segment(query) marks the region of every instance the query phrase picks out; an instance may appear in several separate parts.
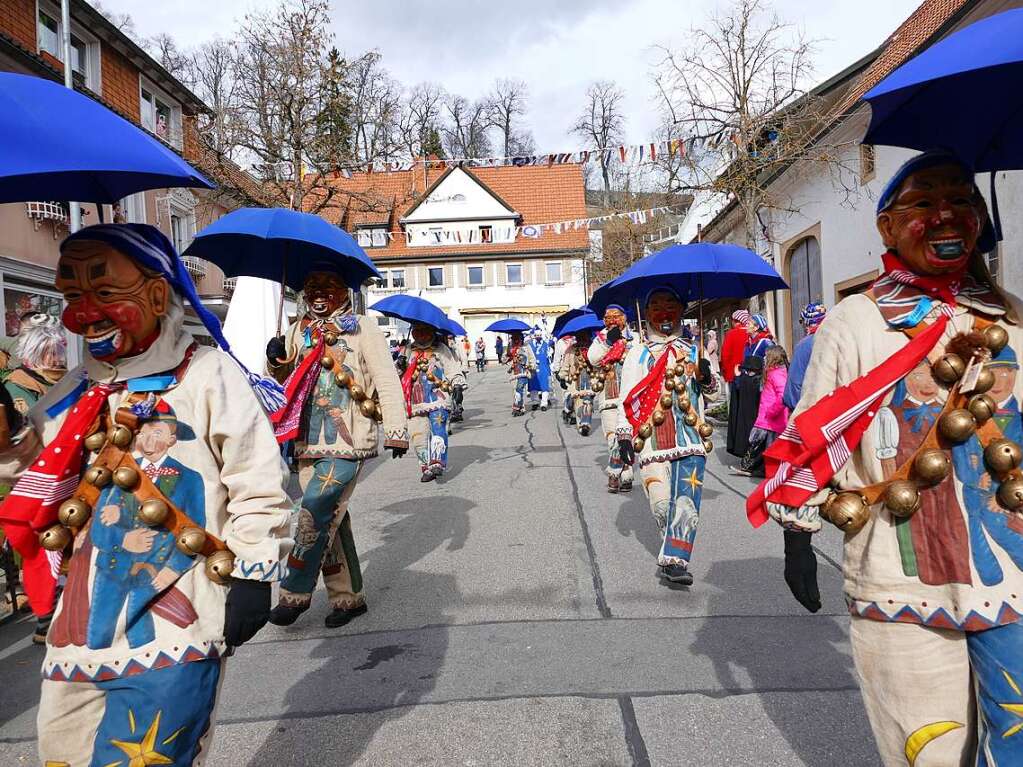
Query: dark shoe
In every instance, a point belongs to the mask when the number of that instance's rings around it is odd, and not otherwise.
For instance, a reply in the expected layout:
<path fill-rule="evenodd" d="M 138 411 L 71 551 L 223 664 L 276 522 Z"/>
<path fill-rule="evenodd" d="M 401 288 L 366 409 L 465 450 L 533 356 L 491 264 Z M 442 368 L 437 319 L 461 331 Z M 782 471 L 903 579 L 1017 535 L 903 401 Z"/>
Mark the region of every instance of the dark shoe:
<path fill-rule="evenodd" d="M 512 416 L 515 417 L 519 417 L 524 415 L 524 411 L 516 410 L 512 412 Z"/>
<path fill-rule="evenodd" d="M 308 609 L 308 605 L 302 606 L 292 606 L 279 604 L 271 610 L 268 621 L 276 626 L 289 626 L 295 623 L 299 616 Z"/>
<path fill-rule="evenodd" d="M 583 425 L 579 427 L 579 432 L 582 436 L 587 437 L 590 433 L 591 427 L 587 425 Z"/>
<path fill-rule="evenodd" d="M 693 577 L 685 565 L 678 563 L 666 565 L 660 567 L 660 576 L 670 582 L 688 586 L 693 584 Z"/>
<path fill-rule="evenodd" d="M 424 483 L 434 481 L 437 476 L 431 469 L 427 469 L 422 472 L 421 480 L 420 481 Z"/>
<path fill-rule="evenodd" d="M 620 483 L 618 478 L 613 476 L 608 476 L 608 493 L 613 494 L 618 494 L 620 487 Z"/>
<path fill-rule="evenodd" d="M 621 481 L 619 485 L 619 492 L 624 493 L 628 493 L 632 491 L 633 487 L 633 483 L 630 479 L 630 481 Z"/>
<path fill-rule="evenodd" d="M 571 415 L 568 411 L 562 411 L 562 419 L 563 421 L 566 425 L 570 423 Z"/>
<path fill-rule="evenodd" d="M 569 425 L 574 425 L 577 423 L 577 419 L 574 415 L 574 414 L 569 416 L 569 422 L 568 420 Z"/>
<path fill-rule="evenodd" d="M 532 403 L 531 408 L 534 412 L 535 411 L 539 408 L 539 404 L 537 403 Z"/>
<path fill-rule="evenodd" d="M 544 405 L 540 407 L 540 409 L 542 412 L 546 412 L 548 410 L 548 406 Z"/>
<path fill-rule="evenodd" d="M 356 618 L 368 612 L 368 607 L 364 604 L 355 607 L 347 609 L 337 608 L 327 615 L 324 622 L 327 628 L 338 628 L 347 624 Z"/>

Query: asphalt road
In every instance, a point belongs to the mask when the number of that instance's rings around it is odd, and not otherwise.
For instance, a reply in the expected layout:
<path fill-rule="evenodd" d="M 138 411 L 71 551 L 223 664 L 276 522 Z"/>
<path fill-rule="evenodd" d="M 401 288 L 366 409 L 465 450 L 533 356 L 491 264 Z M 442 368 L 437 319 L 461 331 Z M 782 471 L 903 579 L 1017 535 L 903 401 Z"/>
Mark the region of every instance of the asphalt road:
<path fill-rule="evenodd" d="M 789 596 L 782 578 L 782 537 L 776 528 L 750 529 L 742 505 L 754 482 L 729 474 L 723 448 L 709 460 L 690 588 L 668 588 L 655 577 L 658 533 L 641 490 L 622 496 L 607 495 L 601 437 L 582 437 L 561 422 L 557 409 L 510 418 L 511 388 L 501 370 L 471 376 L 464 424 L 452 435 L 449 474 L 436 484 L 420 484 L 415 461 L 375 459 L 368 465 L 352 500 L 353 526 L 363 562 L 370 613 L 340 630 L 327 630 L 322 590 L 300 623 L 284 630 L 270 625 L 228 662 L 215 741 L 207 764 L 216 767 L 279 765 L 475 765 L 678 765 L 878 765 L 878 759 L 859 695 L 847 639 L 848 620 L 840 590 L 838 537 L 830 532 L 820 535 L 822 611 L 811 617 Z M 29 644 L 29 623 L 0 627 L 0 764 L 33 764 L 35 707 L 42 650 Z"/>

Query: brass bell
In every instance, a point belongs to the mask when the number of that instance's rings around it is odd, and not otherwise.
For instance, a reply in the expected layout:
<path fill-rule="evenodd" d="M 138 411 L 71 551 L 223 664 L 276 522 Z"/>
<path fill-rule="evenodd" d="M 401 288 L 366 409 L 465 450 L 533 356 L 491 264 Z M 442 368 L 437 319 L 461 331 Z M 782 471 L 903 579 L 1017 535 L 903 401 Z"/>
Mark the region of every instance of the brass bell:
<path fill-rule="evenodd" d="M 164 523 L 170 513 L 170 509 L 167 503 L 161 499 L 157 498 L 152 498 L 142 503 L 137 513 L 138 518 L 145 524 L 152 526 L 160 525 Z"/>
<path fill-rule="evenodd" d="M 72 533 L 65 527 L 59 524 L 51 527 L 39 534 L 39 542 L 42 547 L 49 551 L 62 551 L 72 540 Z"/>
<path fill-rule="evenodd" d="M 946 452 L 936 448 L 922 450 L 913 461 L 913 473 L 916 478 L 925 483 L 931 485 L 937 484 L 945 479 L 951 471 L 951 462 Z"/>
<path fill-rule="evenodd" d="M 701 437 L 705 439 L 711 437 L 714 431 L 713 427 L 709 424 L 705 422 L 699 424 L 698 428 L 698 432 Z"/>
<path fill-rule="evenodd" d="M 984 450 L 984 460 L 989 469 L 997 475 L 1002 475 L 1006 474 L 1019 466 L 1023 456 L 1020 445 L 1009 439 L 1001 438 L 991 442 Z"/>
<path fill-rule="evenodd" d="M 675 379 L 671 377 L 666 377 L 664 380 L 664 388 L 666 392 L 670 392 L 674 391 L 675 383 Z"/>
<path fill-rule="evenodd" d="M 653 428 L 650 423 L 645 423 L 640 426 L 638 433 L 639 437 L 645 440 L 649 438 L 653 432 Z"/>
<path fill-rule="evenodd" d="M 87 436 L 84 441 L 85 447 L 92 452 L 97 452 L 103 448 L 107 440 L 107 436 L 106 432 L 99 430 Z"/>
<path fill-rule="evenodd" d="M 352 378 L 349 372 L 343 370 L 335 375 L 335 380 L 337 385 L 343 388 L 348 388 L 352 382 Z"/>
<path fill-rule="evenodd" d="M 666 419 L 666 415 L 664 411 L 659 409 L 655 409 L 651 417 L 652 421 L 655 426 L 659 426 L 663 424 Z"/>
<path fill-rule="evenodd" d="M 822 516 L 847 534 L 854 534 L 863 528 L 870 516 L 869 508 L 859 494 L 851 492 L 844 492 L 832 496 L 827 500 L 821 510 Z"/>
<path fill-rule="evenodd" d="M 995 375 L 993 371 L 986 367 L 984 367 L 980 372 L 973 390 L 977 394 L 983 393 L 988 391 L 995 385 Z"/>
<path fill-rule="evenodd" d="M 113 479 L 114 483 L 123 489 L 131 491 L 139 485 L 139 472 L 134 468 L 128 466 L 124 466 L 117 469 L 113 472 Z"/>
<path fill-rule="evenodd" d="M 1008 343 L 1009 339 L 1007 330 L 1000 325 L 992 324 L 985 329 L 983 333 L 987 347 L 991 352 L 992 356 L 997 356 L 1005 347 Z"/>
<path fill-rule="evenodd" d="M 673 372 L 676 377 L 681 377 L 685 375 L 685 368 L 683 364 L 679 363 L 674 365 Z"/>
<path fill-rule="evenodd" d="M 194 526 L 190 526 L 183 529 L 178 535 L 176 541 L 176 547 L 183 553 L 190 556 L 194 556 L 202 552 L 207 538 L 206 534 L 204 530 Z"/>
<path fill-rule="evenodd" d="M 332 332 L 324 333 L 324 342 L 326 346 L 331 347 L 337 344 L 338 340 L 338 335 Z"/>
<path fill-rule="evenodd" d="M 333 357 L 329 354 L 325 354 L 320 361 L 321 367 L 326 370 L 330 370 L 334 367 L 335 361 Z"/>
<path fill-rule="evenodd" d="M 952 384 L 959 380 L 965 372 L 966 365 L 962 358 L 956 354 L 952 353 L 948 353 L 939 358 L 932 366 L 932 372 L 935 378 L 947 384 Z"/>
<path fill-rule="evenodd" d="M 671 394 L 666 393 L 661 395 L 660 404 L 662 408 L 671 408 L 673 404 L 673 398 Z"/>
<path fill-rule="evenodd" d="M 674 387 L 676 392 L 680 394 L 684 393 L 687 389 L 687 385 L 685 380 L 677 380 Z"/>
<path fill-rule="evenodd" d="M 1009 510 L 1016 511 L 1023 507 L 1023 478 L 1019 477 L 1013 477 L 1000 484 L 997 493 L 998 502 L 1005 508 Z"/>
<path fill-rule="evenodd" d="M 383 415 L 382 411 L 378 405 L 374 413 L 374 420 L 378 423 L 383 423 Z"/>
<path fill-rule="evenodd" d="M 205 572 L 208 578 L 213 582 L 219 585 L 224 585 L 230 580 L 234 567 L 235 556 L 228 550 L 218 550 L 207 557 L 205 563 Z"/>
<path fill-rule="evenodd" d="M 110 441 L 118 448 L 125 449 L 130 446 L 134 438 L 134 434 L 131 429 L 118 423 L 109 434 Z"/>
<path fill-rule="evenodd" d="M 362 386 L 353 383 L 349 388 L 351 396 L 356 402 L 361 402 L 366 399 L 366 394 Z"/>
<path fill-rule="evenodd" d="M 592 387 L 593 391 L 598 393 L 602 392 L 604 388 L 604 382 L 598 379 L 593 382 Z"/>
<path fill-rule="evenodd" d="M 371 419 L 375 414 L 376 406 L 372 400 L 366 399 L 359 404 L 360 411 L 363 416 Z"/>
<path fill-rule="evenodd" d="M 684 417 L 684 421 L 688 426 L 693 427 L 697 426 L 698 421 L 698 417 L 697 413 L 693 410 L 689 410 Z"/>
<path fill-rule="evenodd" d="M 71 498 L 63 503 L 58 510 L 58 519 L 62 525 L 69 527 L 80 528 L 85 525 L 91 515 L 91 509 L 88 503 L 79 498 Z"/>
<path fill-rule="evenodd" d="M 919 491 L 913 482 L 908 480 L 895 480 L 888 484 L 883 496 L 883 502 L 893 516 L 904 518 L 912 516 L 920 508 L 921 502 Z"/>
<path fill-rule="evenodd" d="M 954 443 L 963 443 L 972 436 L 976 429 L 976 422 L 972 414 L 967 410 L 960 408 L 949 411 L 941 416 L 938 422 L 938 429 L 942 436 Z"/>
<path fill-rule="evenodd" d="M 985 394 L 979 394 L 972 397 L 967 404 L 967 408 L 974 417 L 978 424 L 982 424 L 990 419 L 997 411 L 997 405 L 989 395 Z"/>
<path fill-rule="evenodd" d="M 687 395 L 683 393 L 679 395 L 678 400 L 678 407 L 683 411 L 688 410 L 691 406 L 691 402 Z"/>
<path fill-rule="evenodd" d="M 107 468 L 103 466 L 94 466 L 86 471 L 84 477 L 87 482 L 98 488 L 106 487 L 111 482 L 112 476 L 112 472 Z"/>
<path fill-rule="evenodd" d="M 645 439 L 637 436 L 633 440 L 633 447 L 636 453 L 638 453 L 642 451 L 645 445 Z"/>
<path fill-rule="evenodd" d="M 708 440 L 703 441 L 703 445 L 705 452 L 709 454 L 713 453 L 714 447 L 713 441 Z"/>

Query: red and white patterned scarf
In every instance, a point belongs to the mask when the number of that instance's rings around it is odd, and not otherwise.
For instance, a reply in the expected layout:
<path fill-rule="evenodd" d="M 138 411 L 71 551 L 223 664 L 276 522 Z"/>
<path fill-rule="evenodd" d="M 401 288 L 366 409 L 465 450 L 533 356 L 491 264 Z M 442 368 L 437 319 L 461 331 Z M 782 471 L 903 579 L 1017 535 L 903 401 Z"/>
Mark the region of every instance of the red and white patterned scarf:
<path fill-rule="evenodd" d="M 626 395 L 622 402 L 627 419 L 632 427 L 634 436 L 638 433 L 639 429 L 649 419 L 657 405 L 663 392 L 663 383 L 666 376 L 667 368 L 677 356 L 676 348 L 677 340 L 669 343 L 655 362 L 649 373 Z"/>
<path fill-rule="evenodd" d="M 284 386 L 286 402 L 280 409 L 270 415 L 277 440 L 280 444 L 297 437 L 302 414 L 305 404 L 317 381 L 321 369 L 320 362 L 324 354 L 325 344 L 322 334 L 318 334 L 316 346 L 300 363 L 286 380 Z"/>

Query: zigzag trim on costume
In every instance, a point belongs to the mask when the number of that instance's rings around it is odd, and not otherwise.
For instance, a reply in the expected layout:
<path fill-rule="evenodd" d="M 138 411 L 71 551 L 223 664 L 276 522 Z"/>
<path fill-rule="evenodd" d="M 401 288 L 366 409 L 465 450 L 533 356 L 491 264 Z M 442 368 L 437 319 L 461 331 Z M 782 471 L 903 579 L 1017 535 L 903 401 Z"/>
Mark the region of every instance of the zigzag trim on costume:
<path fill-rule="evenodd" d="M 235 558 L 235 564 L 231 577 L 266 582 L 277 582 L 283 577 L 281 561 L 266 562 L 262 561 L 256 562 L 250 562 Z"/>
<path fill-rule="evenodd" d="M 901 622 L 959 631 L 979 631 L 1020 621 L 1021 614 L 1005 601 L 997 609 L 997 614 L 992 617 L 986 616 L 972 609 L 963 619 L 958 621 L 943 607 L 936 608 L 925 614 L 923 609 L 913 607 L 904 603 L 887 604 L 885 610 L 875 601 L 867 602 L 847 599 L 849 611 L 852 615 L 884 622 Z"/>
<path fill-rule="evenodd" d="M 667 450 L 653 452 L 649 455 L 643 456 L 639 458 L 638 463 L 640 467 L 656 462 L 670 461 L 696 455 L 703 456 L 707 454 L 702 444 L 698 444 L 685 447 L 677 447 Z"/>
<path fill-rule="evenodd" d="M 116 662 L 98 664 L 45 663 L 42 670 L 43 678 L 55 681 L 86 682 L 97 682 L 126 677 L 183 663 L 213 659 L 218 659 L 222 656 L 225 645 L 222 641 L 203 643 L 206 648 L 189 645 L 180 649 L 176 658 L 173 653 L 164 650 L 138 655 L 125 662 Z"/>

